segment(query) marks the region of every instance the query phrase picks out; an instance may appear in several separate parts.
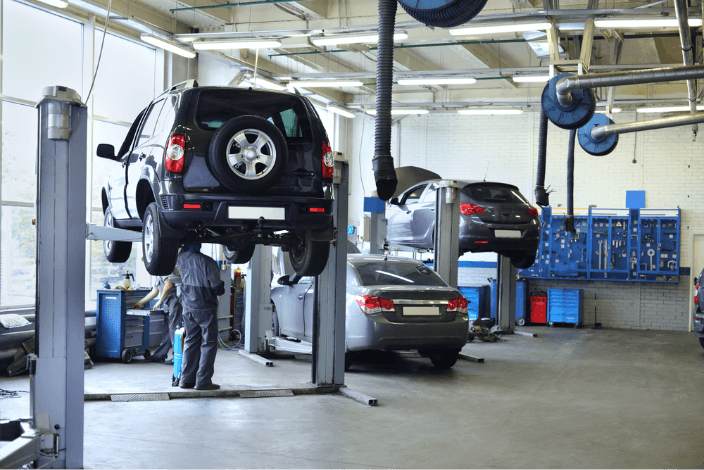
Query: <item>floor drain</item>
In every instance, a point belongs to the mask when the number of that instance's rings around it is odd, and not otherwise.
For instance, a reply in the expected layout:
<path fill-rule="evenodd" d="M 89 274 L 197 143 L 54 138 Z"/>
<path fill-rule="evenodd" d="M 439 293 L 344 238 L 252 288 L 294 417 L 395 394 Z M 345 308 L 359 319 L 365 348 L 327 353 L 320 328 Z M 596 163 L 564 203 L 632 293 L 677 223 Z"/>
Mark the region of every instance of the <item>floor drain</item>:
<path fill-rule="evenodd" d="M 147 401 L 170 401 L 169 393 L 139 393 L 137 394 L 127 394 L 111 395 L 111 401 L 116 402 L 124 402 Z"/>
<path fill-rule="evenodd" d="M 248 398 L 271 397 L 280 397 L 295 396 L 291 389 L 279 389 L 277 390 L 250 390 L 240 391 L 239 394 L 241 398 Z"/>

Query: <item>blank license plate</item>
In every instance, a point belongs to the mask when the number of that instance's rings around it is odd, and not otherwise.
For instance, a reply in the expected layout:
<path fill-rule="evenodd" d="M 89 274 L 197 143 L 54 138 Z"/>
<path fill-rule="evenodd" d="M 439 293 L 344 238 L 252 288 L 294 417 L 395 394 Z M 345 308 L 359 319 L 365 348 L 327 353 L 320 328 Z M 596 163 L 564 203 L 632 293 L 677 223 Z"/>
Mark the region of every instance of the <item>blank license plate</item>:
<path fill-rule="evenodd" d="M 495 237 L 498 238 L 521 238 L 521 231 L 517 230 L 495 230 Z"/>
<path fill-rule="evenodd" d="M 228 209 L 228 217 L 231 219 L 252 219 L 256 220 L 262 217 L 268 220 L 285 220 L 285 208 L 265 207 L 252 207 L 230 206 Z"/>
<path fill-rule="evenodd" d="M 436 316 L 440 315 L 440 311 L 439 307 L 435 306 L 430 307 L 408 306 L 403 306 L 403 316 Z"/>

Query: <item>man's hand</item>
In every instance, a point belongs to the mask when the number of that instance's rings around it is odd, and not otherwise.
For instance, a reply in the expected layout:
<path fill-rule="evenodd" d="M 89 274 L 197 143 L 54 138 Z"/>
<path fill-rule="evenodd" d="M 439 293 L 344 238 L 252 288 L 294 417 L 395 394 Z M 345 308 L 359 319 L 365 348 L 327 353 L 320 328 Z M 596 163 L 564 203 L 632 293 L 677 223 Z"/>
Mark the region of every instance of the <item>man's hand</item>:
<path fill-rule="evenodd" d="M 133 307 L 133 309 L 141 309 L 143 305 L 139 303 L 136 303 Z"/>
<path fill-rule="evenodd" d="M 160 299 L 154 306 L 152 309 L 152 310 L 156 310 L 160 308 L 162 304 L 162 300 Z"/>

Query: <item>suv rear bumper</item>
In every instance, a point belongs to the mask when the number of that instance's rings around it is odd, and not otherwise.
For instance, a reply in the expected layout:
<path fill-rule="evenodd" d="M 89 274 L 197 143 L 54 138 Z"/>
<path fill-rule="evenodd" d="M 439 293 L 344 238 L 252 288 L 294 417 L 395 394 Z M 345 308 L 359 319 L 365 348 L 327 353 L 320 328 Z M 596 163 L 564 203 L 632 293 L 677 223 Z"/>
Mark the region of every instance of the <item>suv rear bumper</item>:
<path fill-rule="evenodd" d="M 161 216 L 168 226 L 175 229 L 185 229 L 199 227 L 222 227 L 259 226 L 264 229 L 279 230 L 289 230 L 302 229 L 318 231 L 326 230 L 332 222 L 332 201 L 321 198 L 299 198 L 291 197 L 281 198 L 268 196 L 240 198 L 226 197 L 222 195 L 187 194 L 162 196 L 159 202 Z M 311 208 L 321 209 L 325 212 L 315 213 L 309 212 Z M 246 218 L 239 218 L 243 211 Z M 195 208 L 183 208 L 191 204 Z M 271 215 L 278 211 L 279 215 Z"/>

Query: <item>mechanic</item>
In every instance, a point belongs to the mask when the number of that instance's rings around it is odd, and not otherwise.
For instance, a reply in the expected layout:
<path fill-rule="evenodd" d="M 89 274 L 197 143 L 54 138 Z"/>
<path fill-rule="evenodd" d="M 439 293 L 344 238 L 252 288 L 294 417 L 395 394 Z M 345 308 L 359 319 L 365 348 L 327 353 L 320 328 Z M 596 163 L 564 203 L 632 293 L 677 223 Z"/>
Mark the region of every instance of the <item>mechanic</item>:
<path fill-rule="evenodd" d="M 182 277 L 181 294 L 181 302 L 183 306 L 183 316 L 186 335 L 184 343 L 183 363 L 180 381 L 180 388 L 194 388 L 198 390 L 215 390 L 221 387 L 212 382 L 217 345 L 217 318 L 218 296 L 224 295 L 224 283 L 220 278 L 219 268 L 216 261 L 200 252 L 201 243 L 191 243 L 178 256 L 177 265 Z"/>
<path fill-rule="evenodd" d="M 183 325 L 182 314 L 183 309 L 179 299 L 180 295 L 181 278 L 179 270 L 176 266 L 173 273 L 168 276 L 158 276 L 156 285 L 150 294 L 135 304 L 135 308 L 140 308 L 147 302 L 154 298 L 154 289 L 161 292 L 159 299 L 152 309 L 157 310 L 163 305 L 163 309 L 166 315 L 162 327 L 162 336 L 161 343 L 149 357 L 150 361 L 155 362 L 164 363 L 173 345 L 175 335 L 175 331 Z M 167 364 L 174 364 L 170 360 Z"/>

